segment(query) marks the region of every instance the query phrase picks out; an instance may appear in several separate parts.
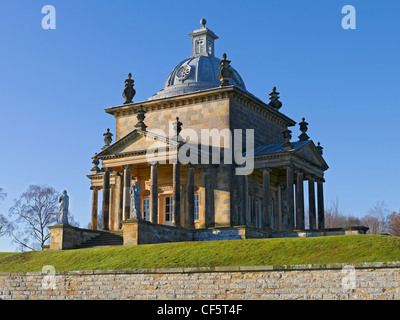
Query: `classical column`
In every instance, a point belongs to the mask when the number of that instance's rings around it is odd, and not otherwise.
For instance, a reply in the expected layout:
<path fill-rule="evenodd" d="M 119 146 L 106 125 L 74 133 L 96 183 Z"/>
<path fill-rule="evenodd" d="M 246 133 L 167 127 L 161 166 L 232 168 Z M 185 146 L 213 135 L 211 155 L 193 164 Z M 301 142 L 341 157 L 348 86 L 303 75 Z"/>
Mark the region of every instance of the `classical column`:
<path fill-rule="evenodd" d="M 92 202 L 91 221 L 91 229 L 93 230 L 97 230 L 97 223 L 98 205 L 98 189 L 96 186 L 92 186 L 91 185 L 90 190 L 92 190 Z"/>
<path fill-rule="evenodd" d="M 249 213 L 249 191 L 248 184 L 249 186 L 248 180 L 248 176 L 250 175 L 243 175 L 244 181 L 244 215 L 245 213 L 244 221 L 246 226 L 249 226 L 250 222 L 249 215 L 250 211 Z"/>
<path fill-rule="evenodd" d="M 110 230 L 114 230 L 114 193 L 115 185 L 110 185 L 109 202 L 109 223 L 108 225 Z"/>
<path fill-rule="evenodd" d="M 288 223 L 288 229 L 293 231 L 294 227 L 294 181 L 293 170 L 293 166 L 287 166 L 286 169 L 286 178 L 287 188 L 286 192 L 287 200 Z"/>
<path fill-rule="evenodd" d="M 109 230 L 109 220 L 110 206 L 109 208 L 110 200 L 110 170 L 109 168 L 105 168 L 105 170 L 103 180 L 103 192 L 102 211 L 102 215 L 103 223 L 102 230 Z"/>
<path fill-rule="evenodd" d="M 264 168 L 263 170 L 262 168 L 263 176 L 263 203 L 261 219 L 261 229 L 266 230 L 270 229 L 271 225 L 271 205 L 270 184 L 270 171 L 272 171 L 268 168 Z"/>
<path fill-rule="evenodd" d="M 286 181 L 284 181 L 280 183 L 279 190 L 279 203 L 280 207 L 279 222 L 279 231 L 287 231 L 289 227 L 288 226 L 288 219 L 289 221 L 288 214 L 288 207 L 287 202 L 288 204 L 287 197 L 287 185 Z"/>
<path fill-rule="evenodd" d="M 117 230 L 121 229 L 122 225 L 121 223 L 122 221 L 122 187 L 123 189 L 122 182 L 122 178 L 121 174 L 117 172 L 115 176 L 115 190 L 114 211 L 114 229 Z"/>
<path fill-rule="evenodd" d="M 158 224 L 158 164 L 152 164 L 150 170 L 150 184 L 151 182 L 150 191 L 150 221 L 154 224 Z"/>
<path fill-rule="evenodd" d="M 194 228 L 194 176 L 194 166 L 192 165 L 188 165 L 187 168 L 187 174 L 188 172 L 187 181 L 187 199 L 188 207 L 187 218 L 187 222 L 186 224 L 187 228 L 192 229 Z"/>
<path fill-rule="evenodd" d="M 213 165 L 207 165 L 203 167 L 205 172 L 205 228 L 211 228 L 215 226 L 215 200 L 214 193 L 216 181 L 216 171 Z"/>
<path fill-rule="evenodd" d="M 324 180 L 325 179 L 321 178 L 317 180 L 317 189 L 318 193 L 317 197 L 318 207 L 318 229 L 323 229 L 325 228 L 324 213 L 324 204 L 323 185 Z"/>
<path fill-rule="evenodd" d="M 273 208 L 272 218 L 273 216 L 272 229 L 274 231 L 278 231 L 280 227 L 279 210 L 279 201 L 278 203 L 279 195 L 279 190 L 276 191 L 275 196 L 272 200 Z"/>
<path fill-rule="evenodd" d="M 173 205 L 174 225 L 178 227 L 182 226 L 181 225 L 180 220 L 180 165 L 179 161 L 176 161 L 178 162 L 173 164 Z"/>
<path fill-rule="evenodd" d="M 123 197 L 123 219 L 124 221 L 130 218 L 130 194 L 131 174 L 131 166 L 129 165 L 123 165 L 122 167 L 124 170 L 124 176 Z"/>
<path fill-rule="evenodd" d="M 245 183 L 245 177 L 248 177 L 243 175 L 239 175 L 238 177 L 237 175 L 238 185 L 237 185 L 239 197 L 237 207 L 238 205 L 238 225 L 242 226 L 245 225 L 246 221 L 246 214 L 245 195 L 245 191 L 244 187 Z"/>
<path fill-rule="evenodd" d="M 308 180 L 308 184 L 309 204 L 309 229 L 313 229 L 314 231 L 317 227 L 316 226 L 316 213 L 315 194 L 315 182 L 314 178 L 311 174 Z"/>
<path fill-rule="evenodd" d="M 299 170 L 297 173 L 296 194 L 296 229 L 305 229 L 304 206 L 304 192 L 303 179 L 304 181 L 303 171 Z"/>

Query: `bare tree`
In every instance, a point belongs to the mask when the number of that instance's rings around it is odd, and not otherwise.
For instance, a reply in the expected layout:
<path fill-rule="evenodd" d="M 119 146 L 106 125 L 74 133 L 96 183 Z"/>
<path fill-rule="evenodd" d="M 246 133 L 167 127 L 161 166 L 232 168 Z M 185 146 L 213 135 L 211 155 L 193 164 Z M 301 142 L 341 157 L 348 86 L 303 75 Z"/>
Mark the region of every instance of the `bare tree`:
<path fill-rule="evenodd" d="M 331 202 L 331 203 L 330 207 L 326 208 L 325 211 L 325 227 L 328 228 L 335 228 L 344 227 L 345 223 L 346 217 L 340 213 L 339 208 L 339 202 L 337 198 L 336 199 L 336 200 Z"/>
<path fill-rule="evenodd" d="M 389 211 L 385 202 L 383 201 L 377 201 L 373 207 L 369 210 L 368 214 L 364 217 L 363 222 L 370 228 L 369 233 L 374 234 L 380 234 L 388 232 L 389 216 Z"/>
<path fill-rule="evenodd" d="M 102 214 L 100 211 L 97 215 L 97 230 L 101 230 L 103 226 L 103 223 Z M 90 221 L 87 225 L 87 229 L 91 229 L 92 228 L 91 223 Z"/>
<path fill-rule="evenodd" d="M 379 234 L 379 222 L 377 218 L 369 214 L 366 214 L 362 219 L 362 223 L 369 228 L 367 232 L 369 234 Z"/>
<path fill-rule="evenodd" d="M 325 224 L 327 228 L 340 228 L 354 226 L 359 226 L 363 225 L 362 219 L 359 218 L 351 215 L 345 215 L 340 212 L 338 199 L 337 199 L 331 203 L 330 207 L 326 208 L 325 211 Z"/>
<path fill-rule="evenodd" d="M 10 228 L 10 225 L 6 217 L 0 214 L 0 237 L 5 235 L 9 232 Z M 0 201 L 4 200 L 6 196 L 6 193 L 5 193 L 3 188 L 0 187 Z"/>
<path fill-rule="evenodd" d="M 346 227 L 355 226 L 359 226 L 363 225 L 362 223 L 362 219 L 356 217 L 351 215 L 345 217 L 344 225 L 342 226 Z"/>
<path fill-rule="evenodd" d="M 27 191 L 23 193 L 18 199 L 14 200 L 14 205 L 9 211 L 9 218 L 16 218 L 11 222 L 12 226 L 10 233 L 14 243 L 16 243 L 22 251 L 29 250 L 41 250 L 41 248 L 50 238 L 49 226 L 57 223 L 58 213 L 58 199 L 60 194 L 52 187 L 36 185 L 30 185 Z M 73 221 L 72 217 L 68 217 Z"/>
<path fill-rule="evenodd" d="M 4 200 L 7 194 L 5 193 L 3 188 L 0 187 L 0 200 Z"/>

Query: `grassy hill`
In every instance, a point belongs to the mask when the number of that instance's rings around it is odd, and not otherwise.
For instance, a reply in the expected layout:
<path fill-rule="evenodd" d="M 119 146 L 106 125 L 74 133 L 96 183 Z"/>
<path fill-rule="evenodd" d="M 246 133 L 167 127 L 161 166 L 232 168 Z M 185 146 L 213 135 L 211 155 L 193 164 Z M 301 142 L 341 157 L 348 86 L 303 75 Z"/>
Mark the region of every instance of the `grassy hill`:
<path fill-rule="evenodd" d="M 10 252 L 0 252 L 0 259 L 4 257 L 16 254 L 18 253 Z"/>
<path fill-rule="evenodd" d="M 57 271 L 129 269 L 225 266 L 281 265 L 327 263 L 374 262 L 400 261 L 400 238 L 381 235 L 348 235 L 311 238 L 256 239 L 244 240 L 172 243 L 123 247 L 124 246 L 85 249 L 61 251 L 51 251 L 29 252 L 13 254 L 7 253 L 0 253 L 0 272 L 17 272 L 40 271 L 44 265 L 53 265 Z"/>

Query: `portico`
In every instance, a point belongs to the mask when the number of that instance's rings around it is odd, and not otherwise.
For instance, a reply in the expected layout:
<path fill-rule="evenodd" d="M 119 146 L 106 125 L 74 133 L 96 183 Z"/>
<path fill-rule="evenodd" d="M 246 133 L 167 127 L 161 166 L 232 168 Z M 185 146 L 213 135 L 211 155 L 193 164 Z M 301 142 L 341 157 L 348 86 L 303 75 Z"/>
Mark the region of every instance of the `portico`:
<path fill-rule="evenodd" d="M 293 149 L 269 152 L 260 148 L 255 150 L 255 171 L 249 179 L 249 190 L 254 189 L 256 185 L 262 185 L 262 192 L 255 193 L 248 192 L 249 200 L 256 203 L 247 207 L 247 215 L 249 210 L 257 210 L 258 201 L 262 201 L 262 207 L 259 211 L 262 229 L 274 232 L 298 230 L 321 230 L 325 228 L 324 220 L 323 189 L 323 171 L 327 169 L 327 165 L 311 140 L 306 143 L 294 143 Z M 300 156 L 301 150 L 306 148 L 314 156 L 313 158 L 305 159 Z M 304 190 L 304 183 L 306 180 L 308 184 L 308 201 L 306 202 Z M 308 221 L 306 221 L 306 214 L 305 205 L 308 209 Z M 316 181 L 317 181 L 317 198 L 314 190 Z M 279 148 L 279 146 L 270 146 L 270 150 L 274 147 Z M 317 202 L 318 212 L 315 210 Z"/>

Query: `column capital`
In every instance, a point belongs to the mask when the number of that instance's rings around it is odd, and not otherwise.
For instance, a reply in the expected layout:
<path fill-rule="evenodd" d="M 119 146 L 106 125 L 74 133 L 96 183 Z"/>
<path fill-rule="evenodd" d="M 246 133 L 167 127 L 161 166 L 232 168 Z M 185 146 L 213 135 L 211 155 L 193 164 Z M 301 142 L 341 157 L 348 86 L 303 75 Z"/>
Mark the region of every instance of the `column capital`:
<path fill-rule="evenodd" d="M 316 178 L 315 175 L 308 173 L 306 173 L 305 178 L 307 180 L 314 180 L 314 182 Z"/>
<path fill-rule="evenodd" d="M 159 162 L 157 161 L 153 161 L 155 162 L 148 162 L 148 165 L 152 167 L 154 166 L 158 166 L 159 164 Z"/>
<path fill-rule="evenodd" d="M 270 172 L 272 171 L 272 169 L 268 167 L 263 167 L 265 168 L 260 168 L 260 171 L 263 172 L 265 171 Z"/>
<path fill-rule="evenodd" d="M 127 170 L 131 169 L 131 165 L 122 165 L 122 169 Z"/>
<path fill-rule="evenodd" d="M 303 173 L 304 175 L 305 171 L 302 169 L 297 167 L 296 166 L 295 171 L 298 175 L 298 173 Z"/>
<path fill-rule="evenodd" d="M 96 186 L 90 186 L 90 190 L 97 190 L 100 189 Z"/>
<path fill-rule="evenodd" d="M 284 165 L 285 170 L 286 169 L 290 169 L 294 170 L 295 168 L 296 167 L 292 164 L 287 164 L 289 165 Z"/>
<path fill-rule="evenodd" d="M 326 180 L 322 177 L 316 177 L 315 180 L 317 182 L 324 183 L 325 181 Z"/>

